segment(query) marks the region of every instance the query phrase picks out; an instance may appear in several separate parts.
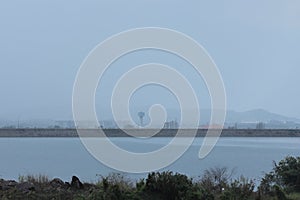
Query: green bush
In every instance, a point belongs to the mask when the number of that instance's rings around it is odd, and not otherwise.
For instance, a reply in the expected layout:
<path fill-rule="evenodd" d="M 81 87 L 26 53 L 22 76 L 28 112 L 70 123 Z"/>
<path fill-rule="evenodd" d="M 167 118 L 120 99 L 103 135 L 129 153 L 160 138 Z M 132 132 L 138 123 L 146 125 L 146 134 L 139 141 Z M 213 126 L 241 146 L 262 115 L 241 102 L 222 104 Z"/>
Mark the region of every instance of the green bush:
<path fill-rule="evenodd" d="M 136 199 L 135 197 L 134 188 L 132 184 L 126 177 L 121 174 L 117 173 L 113 173 L 106 177 L 102 177 L 102 180 L 97 183 L 98 188 L 91 193 L 88 198 L 89 199 L 102 200 L 117 200 Z"/>
<path fill-rule="evenodd" d="M 260 196 L 265 197 L 275 197 L 278 199 L 288 199 L 286 194 L 285 193 L 289 194 L 290 193 L 299 193 L 300 191 L 300 157 L 293 157 L 289 156 L 284 159 L 278 162 L 278 164 L 274 161 L 274 166 L 272 171 L 268 173 L 262 178 L 261 183 L 259 187 L 259 192 Z"/>
<path fill-rule="evenodd" d="M 293 157 L 289 156 L 284 159 L 278 162 L 278 164 L 274 161 L 274 166 L 272 172 L 268 173 L 262 178 L 261 183 L 259 189 L 260 193 L 264 195 L 267 194 L 273 196 L 277 194 L 278 194 L 278 189 L 282 190 L 288 193 L 295 192 L 300 192 L 300 157 Z"/>
<path fill-rule="evenodd" d="M 275 177 L 278 183 L 283 186 L 283 187 L 289 191 L 298 192 L 300 192 L 300 157 L 293 157 L 289 156 L 279 162 L 278 164 L 274 163 L 274 169 L 273 167 Z"/>
<path fill-rule="evenodd" d="M 253 196 L 253 192 L 255 185 L 253 180 L 250 180 L 242 176 L 240 178 L 235 180 L 226 188 L 224 188 L 224 190 L 221 196 L 221 199 L 224 200 L 245 200 L 250 199 L 251 196 Z"/>
<path fill-rule="evenodd" d="M 168 200 L 172 200 L 183 199 L 187 196 L 187 192 L 193 185 L 192 180 L 185 175 L 179 174 L 178 173 L 174 174 L 173 173 L 173 172 L 168 171 L 166 172 L 161 172 L 163 173 L 157 172 L 149 173 L 147 179 L 146 178 L 145 189 L 144 187 L 145 192 L 152 194 L 154 193 L 164 199 Z"/>

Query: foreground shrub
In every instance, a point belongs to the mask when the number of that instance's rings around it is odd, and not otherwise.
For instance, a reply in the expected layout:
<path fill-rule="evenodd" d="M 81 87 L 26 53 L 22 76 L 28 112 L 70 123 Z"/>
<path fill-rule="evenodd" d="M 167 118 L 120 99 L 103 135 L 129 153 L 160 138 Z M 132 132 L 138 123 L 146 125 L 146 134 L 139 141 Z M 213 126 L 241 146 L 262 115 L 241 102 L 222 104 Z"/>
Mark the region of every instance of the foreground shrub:
<path fill-rule="evenodd" d="M 300 192 L 300 157 L 293 157 L 289 156 L 282 160 L 277 164 L 274 161 L 274 166 L 273 171 L 274 177 L 277 183 L 282 186 L 287 190 L 289 191 Z"/>
<path fill-rule="evenodd" d="M 232 176 L 234 172 L 233 170 L 229 171 L 228 168 L 224 167 L 215 167 L 207 170 L 205 170 L 203 175 L 200 179 L 200 186 L 204 188 L 205 190 L 214 192 L 215 194 L 219 194 L 223 191 L 221 190 L 225 188 L 228 186 L 228 183 Z"/>
<path fill-rule="evenodd" d="M 106 177 L 102 177 L 102 180 L 97 183 L 98 188 L 89 195 L 88 199 L 103 200 L 120 200 L 133 199 L 137 199 L 133 196 L 135 196 L 133 185 L 130 180 L 125 177 L 124 175 L 117 173 L 113 173 Z"/>
<path fill-rule="evenodd" d="M 240 178 L 235 180 L 226 188 L 224 188 L 224 190 L 221 196 L 221 199 L 224 200 L 245 200 L 250 199 L 251 196 L 253 196 L 253 192 L 255 185 L 253 180 L 250 180 L 242 176 Z"/>
<path fill-rule="evenodd" d="M 187 193 L 193 186 L 192 180 L 185 175 L 179 174 L 177 173 L 173 174 L 173 172 L 168 171 L 166 172 L 161 172 L 163 173 L 157 172 L 149 173 L 145 183 L 144 190 L 146 192 L 151 194 L 155 194 L 162 198 L 167 200 L 171 200 L 184 199 L 187 195 Z"/>
<path fill-rule="evenodd" d="M 285 193 L 289 194 L 290 193 L 294 193 L 296 194 L 300 192 L 300 157 L 292 157 L 290 156 L 278 162 L 278 164 L 274 161 L 274 166 L 272 172 L 268 173 L 262 178 L 261 183 L 259 187 L 259 192 L 260 196 L 264 197 L 268 196 L 273 197 L 275 197 L 279 199 L 287 199 L 286 195 Z"/>

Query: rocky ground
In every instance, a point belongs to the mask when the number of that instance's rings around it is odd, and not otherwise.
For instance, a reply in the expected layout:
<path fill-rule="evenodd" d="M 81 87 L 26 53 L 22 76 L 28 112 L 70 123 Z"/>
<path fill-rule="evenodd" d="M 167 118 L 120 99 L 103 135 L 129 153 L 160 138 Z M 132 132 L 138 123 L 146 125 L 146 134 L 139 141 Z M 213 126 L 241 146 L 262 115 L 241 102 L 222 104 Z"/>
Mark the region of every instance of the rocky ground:
<path fill-rule="evenodd" d="M 80 199 L 84 196 L 89 196 L 93 191 L 97 189 L 97 186 L 93 184 L 83 183 L 75 176 L 73 176 L 71 182 L 65 182 L 60 179 L 56 178 L 50 181 L 43 182 L 33 181 L 22 181 L 18 182 L 14 180 L 6 180 L 0 179 L 0 200 L 11 199 L 42 199 Z"/>

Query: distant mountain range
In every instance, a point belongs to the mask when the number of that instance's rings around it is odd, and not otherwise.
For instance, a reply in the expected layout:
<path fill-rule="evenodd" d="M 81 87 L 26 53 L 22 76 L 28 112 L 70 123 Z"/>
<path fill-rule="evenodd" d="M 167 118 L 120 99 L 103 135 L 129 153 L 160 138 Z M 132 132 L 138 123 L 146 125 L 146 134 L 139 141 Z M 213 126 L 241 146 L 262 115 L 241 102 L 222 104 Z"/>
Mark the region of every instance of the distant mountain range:
<path fill-rule="evenodd" d="M 257 128 L 258 123 L 262 122 L 264 124 L 260 125 L 264 128 L 275 129 L 290 129 L 299 128 L 300 126 L 300 120 L 296 118 L 290 117 L 285 116 L 269 112 L 265 110 L 261 109 L 254 109 L 256 110 L 252 110 L 241 112 L 239 112 L 231 110 L 227 110 L 226 116 L 225 127 L 226 128 L 240 128 L 244 129 L 251 128 Z M 210 117 L 210 110 L 201 110 L 201 117 L 200 126 L 202 126 L 209 123 Z"/>
<path fill-rule="evenodd" d="M 290 122 L 300 123 L 300 119 L 295 118 L 282 115 L 270 112 L 263 109 L 255 109 L 247 111 L 239 112 L 231 110 L 227 110 L 226 115 L 226 123 L 247 123 L 252 122 L 250 123 L 258 122 L 262 122 L 266 123 L 271 121 Z M 209 109 L 201 109 L 200 112 L 200 118 L 201 122 L 199 123 L 203 124 L 208 123 L 210 120 L 211 114 L 211 110 Z M 174 116 L 178 119 L 180 119 L 178 114 L 179 113 L 174 110 L 170 110 L 170 117 Z M 176 113 L 177 113 L 178 116 L 176 116 Z"/>
<path fill-rule="evenodd" d="M 293 122 L 300 123 L 300 120 L 296 118 L 284 116 L 279 114 L 273 113 L 270 112 L 262 109 L 254 109 L 256 110 L 251 110 L 242 112 L 238 112 L 230 110 L 227 111 L 226 121 L 229 122 L 263 122 L 278 121 L 282 121 L 289 122 L 287 121 Z"/>

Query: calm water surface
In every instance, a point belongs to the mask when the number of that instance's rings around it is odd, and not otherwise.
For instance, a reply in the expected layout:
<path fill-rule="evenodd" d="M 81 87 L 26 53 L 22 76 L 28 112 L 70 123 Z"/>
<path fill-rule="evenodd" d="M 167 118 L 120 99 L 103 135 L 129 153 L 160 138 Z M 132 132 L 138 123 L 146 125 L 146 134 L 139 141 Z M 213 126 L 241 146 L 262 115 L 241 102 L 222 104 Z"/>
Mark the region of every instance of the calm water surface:
<path fill-rule="evenodd" d="M 47 174 L 50 178 L 59 177 L 65 181 L 69 181 L 72 175 L 76 175 L 81 179 L 85 181 L 95 181 L 99 178 L 96 174 L 106 175 L 116 171 L 107 167 L 92 157 L 81 143 L 79 138 L 0 138 L 0 178 L 11 179 L 17 179 L 19 175 L 34 174 Z M 171 165 L 160 171 L 170 170 L 186 174 L 192 177 L 196 177 L 202 174 L 205 169 L 216 166 L 225 166 L 231 169 L 235 168 L 235 176 L 243 175 L 257 180 L 266 172 L 272 170 L 272 160 L 278 161 L 288 155 L 295 156 L 300 156 L 300 138 L 250 138 L 243 137 L 239 138 L 221 138 L 211 153 L 203 160 L 198 159 L 198 152 L 202 142 L 203 138 L 196 138 L 193 144 L 185 154 L 181 158 Z M 112 141 L 119 146 L 128 150 L 136 152 L 145 152 L 155 150 L 163 146 L 171 140 L 171 138 L 153 138 L 149 139 L 117 138 L 111 138 Z M 136 179 L 147 176 L 145 174 L 126 174 L 129 178 Z"/>

